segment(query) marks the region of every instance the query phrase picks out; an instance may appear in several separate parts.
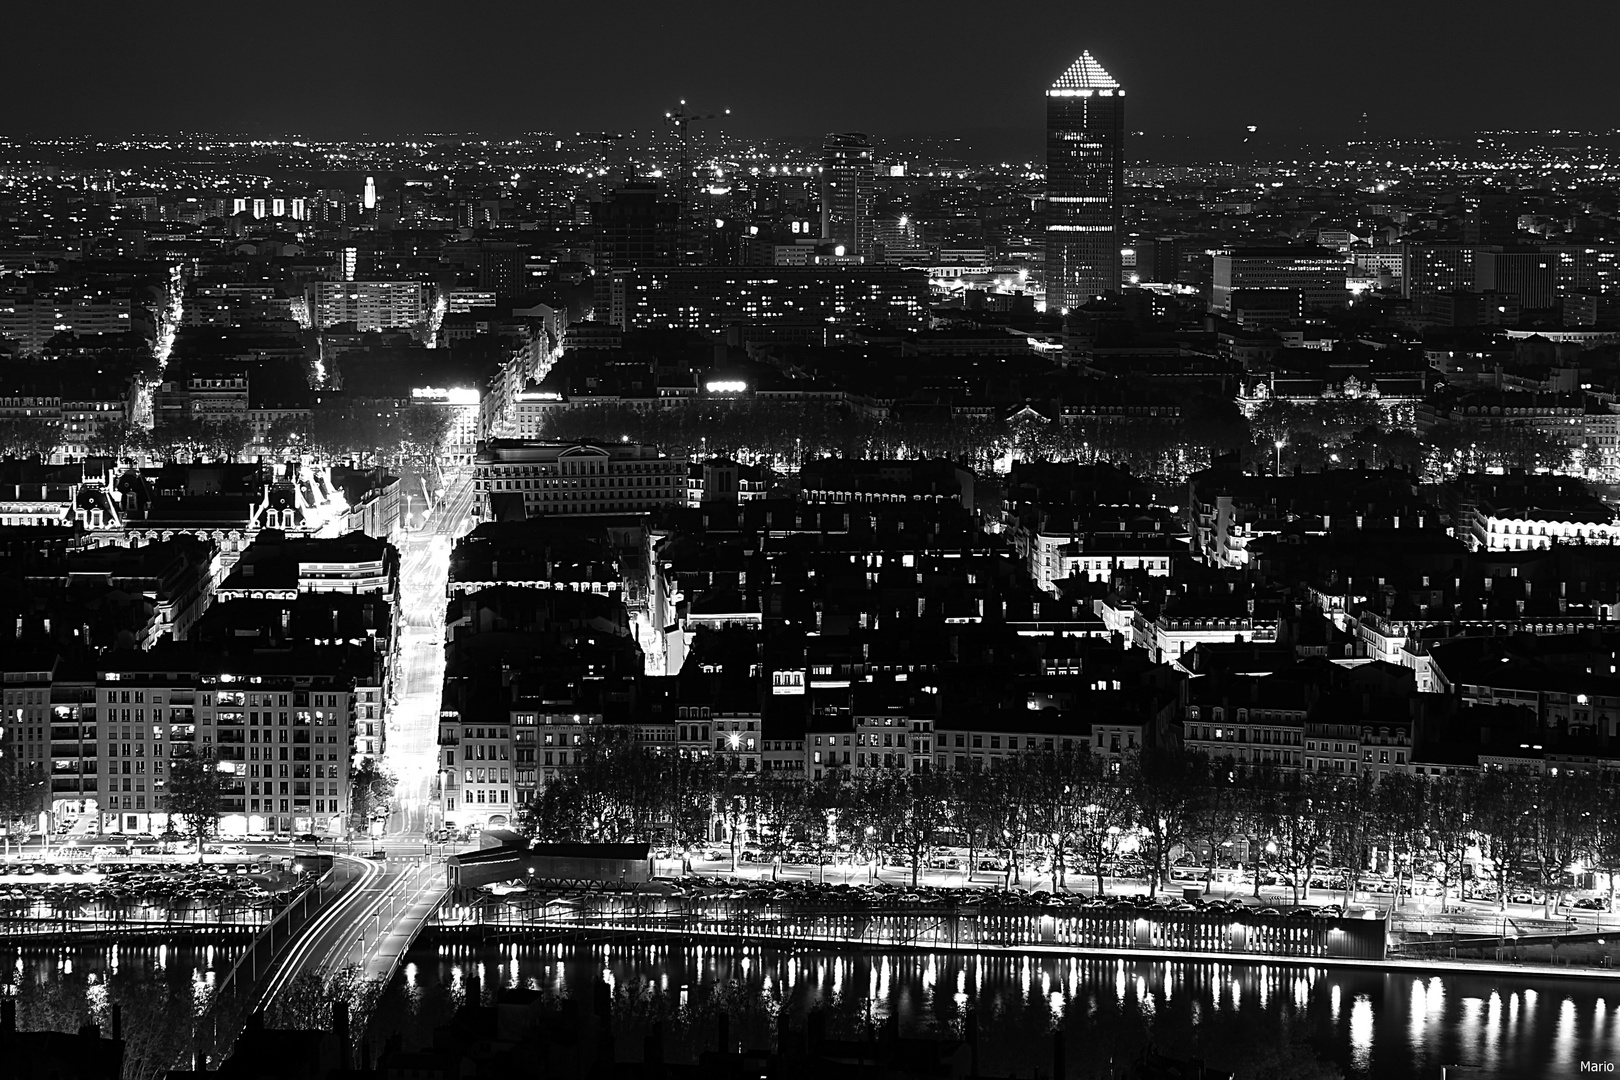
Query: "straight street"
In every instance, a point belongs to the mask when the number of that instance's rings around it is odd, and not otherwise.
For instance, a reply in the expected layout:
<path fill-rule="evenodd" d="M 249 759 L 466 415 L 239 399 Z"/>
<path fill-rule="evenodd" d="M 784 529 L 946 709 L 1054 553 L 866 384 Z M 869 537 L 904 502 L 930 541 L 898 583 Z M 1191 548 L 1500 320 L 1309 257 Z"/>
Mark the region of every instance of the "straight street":
<path fill-rule="evenodd" d="M 463 470 L 448 477 L 443 494 L 422 529 L 410 533 L 402 544 L 400 585 L 402 614 L 401 659 L 402 685 L 398 686 L 390 713 L 383 764 L 398 780 L 393 812 L 387 827 L 391 835 L 422 836 L 435 825 L 431 807 L 437 760 L 438 719 L 444 675 L 444 617 L 450 557 L 455 539 L 470 529 L 473 486 L 470 470 Z"/>

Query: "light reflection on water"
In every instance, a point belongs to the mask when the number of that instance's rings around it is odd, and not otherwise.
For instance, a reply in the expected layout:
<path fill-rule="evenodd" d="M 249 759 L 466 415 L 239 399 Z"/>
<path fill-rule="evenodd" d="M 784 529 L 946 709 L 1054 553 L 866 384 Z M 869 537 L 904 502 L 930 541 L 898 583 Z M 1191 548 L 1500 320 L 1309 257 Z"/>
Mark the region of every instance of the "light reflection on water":
<path fill-rule="evenodd" d="M 651 1023 L 662 1022 L 670 1061 L 691 1060 L 694 1047 L 710 1044 L 719 1012 L 727 1013 L 735 1042 L 758 1049 L 772 1048 L 775 1012 L 784 1008 L 798 1029 L 814 1006 L 826 1009 L 829 1036 L 860 1037 L 892 1013 L 906 1034 L 957 1037 L 969 1007 L 978 1011 L 982 1071 L 995 1076 L 1049 1069 L 1052 1030 L 1064 1031 L 1071 1077 L 1107 1076 L 1111 1066 L 1126 1070 L 1148 1044 L 1179 1056 L 1204 1056 L 1214 1067 L 1235 1068 L 1257 1047 L 1274 1043 L 1288 1023 L 1350 1077 L 1415 1078 L 1435 1076 L 1443 1063 L 1479 1066 L 1470 1077 L 1541 1077 L 1587 1058 L 1611 1056 L 1620 1034 L 1620 1018 L 1602 999 L 1606 983 L 1435 976 L 1305 967 L 979 955 L 781 953 L 757 947 L 628 947 L 621 943 L 609 954 L 573 944 L 491 949 L 452 947 L 412 953 L 415 975 L 391 990 L 373 1038 L 399 1031 L 412 1046 L 450 1015 L 468 975 L 478 971 L 485 984 L 528 985 L 588 1001 L 592 979 L 612 980 L 622 1053 L 634 1058 Z"/>
<path fill-rule="evenodd" d="M 1370 996 L 1364 992 L 1356 995 L 1351 1008 L 1349 1027 L 1349 1064 L 1356 1072 L 1365 1073 L 1369 1071 L 1375 1026 Z M 1336 998 L 1342 988 L 1336 985 L 1332 988 Z"/>
<path fill-rule="evenodd" d="M 211 993 L 233 960 L 223 949 L 133 943 L 76 948 L 10 949 L 0 942 L 0 995 L 16 998 L 20 1030 L 76 1031 L 85 1022 L 98 1024 L 104 1036 L 111 1034 L 113 1004 L 120 1005 L 126 1046 L 125 1076 L 134 1077 L 144 1061 L 144 1075 L 169 1067 L 191 1043 L 192 1019 L 205 996 Z"/>
<path fill-rule="evenodd" d="M 608 953 L 564 945 L 415 951 L 388 996 L 372 1038 L 402 1031 L 409 1046 L 423 1042 L 459 1001 L 471 974 L 481 978 L 487 1000 L 498 986 L 521 986 L 586 1000 L 595 977 L 612 978 L 625 1055 L 640 1055 L 641 1037 L 654 1021 L 664 1022 L 670 1061 L 690 1060 L 694 1046 L 711 1044 L 718 1012 L 728 1013 L 736 1043 L 769 1048 L 776 1009 L 785 1007 L 797 1028 L 814 1005 L 827 1008 L 830 1036 L 857 1036 L 892 1013 L 907 1034 L 947 1036 L 959 1033 L 967 1009 L 978 1009 L 983 1072 L 1027 1076 L 1050 1067 L 1050 1032 L 1064 1031 L 1071 1078 L 1106 1076 L 1111 1062 L 1124 1070 L 1147 1043 L 1180 1056 L 1202 1055 L 1217 1067 L 1234 1068 L 1248 1050 L 1274 1040 L 1285 1018 L 1295 1017 L 1320 1051 L 1353 1078 L 1429 1078 L 1449 1063 L 1477 1065 L 1470 1078 L 1575 1075 L 1581 1060 L 1611 1058 L 1620 1042 L 1620 1015 L 1612 983 L 1407 975 L 1301 967 L 982 956 L 786 954 L 758 948 L 631 948 L 621 944 Z M 165 945 L 18 952 L 0 948 L 0 975 L 18 997 L 21 1027 L 72 1030 L 87 1020 L 109 1028 L 111 1004 L 122 1004 L 126 1034 L 154 1055 L 165 1038 L 185 1039 L 198 997 L 222 976 L 230 958 L 214 951 Z"/>

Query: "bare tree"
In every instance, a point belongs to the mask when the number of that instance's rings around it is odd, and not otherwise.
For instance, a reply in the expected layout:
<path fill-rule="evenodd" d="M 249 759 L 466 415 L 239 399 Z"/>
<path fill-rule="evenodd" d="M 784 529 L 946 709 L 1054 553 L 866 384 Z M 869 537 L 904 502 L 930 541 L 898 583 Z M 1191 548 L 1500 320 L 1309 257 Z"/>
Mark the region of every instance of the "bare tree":
<path fill-rule="evenodd" d="M 231 763 L 220 761 L 212 747 L 202 747 L 170 760 L 162 801 L 167 814 L 179 818 L 196 843 L 199 865 L 203 862 L 204 842 L 217 831 L 226 791 L 230 785 L 227 768 Z"/>

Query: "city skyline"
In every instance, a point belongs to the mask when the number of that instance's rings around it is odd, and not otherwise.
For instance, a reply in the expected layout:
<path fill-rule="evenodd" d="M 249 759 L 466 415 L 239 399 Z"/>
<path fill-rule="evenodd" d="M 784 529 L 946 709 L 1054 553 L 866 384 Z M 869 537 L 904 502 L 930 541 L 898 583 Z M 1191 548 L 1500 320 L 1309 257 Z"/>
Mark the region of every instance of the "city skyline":
<path fill-rule="evenodd" d="M 1159 1077 L 1426 1080 L 1467 1059 L 1511 1077 L 1612 1070 L 1620 1018 L 1603 977 L 1620 954 L 1620 152 L 1606 75 L 1607 10 L 1575 2 L 1540 20 L 1490 0 L 1460 16 L 1426 7 L 902 5 L 534 7 L 351 2 L 313 12 L 173 2 L 74 23 L 30 9 L 11 23 L 18 94 L 0 137 L 0 583 L 0 1057 L 86 1080 L 274 1079 L 289 1047 L 309 1047 L 308 1080 L 434 1072 L 464 1076 L 929 1080 L 948 1076 Z"/>
<path fill-rule="evenodd" d="M 1386 3 L 1359 6 L 1352 21 L 1275 3 L 1246 4 L 1220 20 L 1194 19 L 1195 9 L 1157 8 L 1150 14 L 1042 3 L 998 23 L 977 6 L 946 1 L 919 12 L 837 3 L 821 11 L 829 24 L 864 26 L 866 33 L 841 37 L 836 58 L 824 64 L 785 63 L 806 39 L 762 26 L 737 4 L 711 4 L 700 19 L 673 18 L 664 7 L 632 2 L 610 29 L 584 11 L 513 12 L 500 5 L 471 5 L 457 17 L 471 44 L 431 53 L 432 79 L 412 78 L 436 13 L 424 4 L 357 5 L 326 13 L 320 33 L 293 38 L 260 63 L 252 43 L 270 29 L 257 15 L 184 2 L 166 5 L 171 17 L 128 23 L 93 19 L 71 27 L 48 9 L 15 13 L 18 38 L 37 44 L 14 58 L 13 79 L 34 90 L 29 108 L 7 118 L 7 135 L 216 130 L 342 136 L 375 133 L 655 127 L 659 114 L 681 98 L 735 111 L 727 127 L 745 136 L 849 130 L 910 134 L 977 129 L 1038 138 L 1039 107 L 1027 105 L 1082 47 L 1107 57 L 1115 77 L 1141 88 L 1133 99 L 1133 127 L 1159 136 L 1225 137 L 1253 124 L 1266 133 L 1355 132 L 1363 111 L 1378 135 L 1450 134 L 1457 128 L 1610 129 L 1599 33 L 1568 34 L 1566 26 L 1600 27 L 1614 16 L 1597 0 L 1560 5 L 1561 22 L 1527 26 L 1505 2 L 1473 8 L 1463 69 L 1433 59 L 1458 33 L 1446 12 Z M 534 42 L 534 51 L 492 57 L 488 40 Z M 292 63 L 322 76 L 308 81 L 282 75 Z M 1524 57 L 1555 57 L 1524 78 Z M 1497 90 L 1506 71 L 1515 79 L 1511 92 Z M 190 95 L 197 85 L 216 86 L 218 94 Z M 479 35 L 499 24 L 501 37 Z"/>

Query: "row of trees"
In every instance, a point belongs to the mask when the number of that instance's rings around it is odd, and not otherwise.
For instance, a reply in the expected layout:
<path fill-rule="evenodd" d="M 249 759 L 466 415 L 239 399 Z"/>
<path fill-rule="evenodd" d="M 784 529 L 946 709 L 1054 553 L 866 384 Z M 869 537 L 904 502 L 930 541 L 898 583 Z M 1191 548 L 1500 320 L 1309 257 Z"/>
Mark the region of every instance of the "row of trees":
<path fill-rule="evenodd" d="M 1236 452 L 1258 472 L 1274 467 L 1277 441 L 1284 443 L 1283 464 L 1313 471 L 1363 462 L 1372 467 L 1401 467 L 1437 480 L 1461 471 L 1520 468 L 1570 471 L 1583 465 L 1568 447 L 1534 428 L 1515 426 L 1465 431 L 1443 423 L 1421 437 L 1414 431 L 1410 405 L 1393 411 L 1372 395 L 1341 395 L 1305 405 L 1274 398 L 1261 403 L 1247 421 L 1230 402 L 1179 399 L 1180 417 L 1086 417 L 1061 423 L 1038 413 L 953 415 L 943 411 L 902 411 L 880 419 L 837 403 L 707 399 L 649 410 L 618 404 L 586 404 L 552 411 L 547 417 L 544 437 L 558 439 L 621 438 L 695 456 L 726 455 L 790 470 L 806 459 L 829 455 L 854 458 L 948 458 L 987 472 L 1003 459 L 1111 462 L 1138 474 L 1180 479 L 1210 465 L 1217 454 Z"/>
<path fill-rule="evenodd" d="M 590 739 L 573 768 L 524 809 L 523 825 L 540 839 L 663 843 L 687 849 L 723 838 L 733 854 L 745 839 L 772 860 L 797 850 L 823 857 L 834 847 L 874 862 L 905 864 L 915 880 L 936 845 L 966 846 L 971 866 L 986 852 L 1007 853 L 1012 881 L 1021 881 L 1033 853 L 1045 854 L 1055 885 L 1074 873 L 1101 881 L 1109 866 L 1130 850 L 1139 851 L 1155 890 L 1168 879 L 1174 854 L 1196 852 L 1208 875 L 1246 848 L 1256 886 L 1265 867 L 1289 875 L 1298 900 L 1310 878 L 1326 867 L 1343 868 L 1351 891 L 1371 866 L 1381 867 L 1408 885 L 1413 878 L 1432 880 L 1449 896 L 1476 867 L 1505 899 L 1515 887 L 1542 891 L 1550 907 L 1567 886 L 1572 865 L 1620 868 L 1620 789 L 1593 776 L 1565 771 L 1536 774 L 1489 771 L 1436 778 L 1290 770 L 1173 749 L 1146 749 L 1128 756 L 1118 770 L 1087 750 L 1028 751 L 988 770 L 869 775 L 809 782 L 790 774 L 737 772 L 719 761 L 693 761 L 660 754 L 614 734 Z"/>
<path fill-rule="evenodd" d="M 430 404 L 414 405 L 399 409 L 388 403 L 340 400 L 320 403 L 308 413 L 282 417 L 268 425 L 264 442 L 276 452 L 312 454 L 329 461 L 346 460 L 360 465 L 412 470 L 419 474 L 433 474 L 444 454 L 454 425 L 451 408 Z"/>
<path fill-rule="evenodd" d="M 432 475 L 443 457 L 454 424 L 450 408 L 429 404 L 396 409 L 389 403 L 335 402 L 319 405 L 306 414 L 287 415 L 274 420 L 263 433 L 262 448 L 274 458 L 286 454 L 311 454 L 329 461 L 353 461 L 362 466 L 378 465 Z M 122 418 L 102 422 L 84 441 L 88 455 L 128 461 L 149 457 L 183 463 L 240 461 L 256 448 L 256 431 L 245 414 L 209 416 L 185 411 L 160 415 L 149 430 Z M 65 432 L 60 422 L 44 418 L 0 417 L 0 458 L 47 461 L 63 447 Z"/>
<path fill-rule="evenodd" d="M 1274 464 L 1277 442 L 1282 442 L 1284 468 L 1296 464 L 1309 471 L 1363 462 L 1372 467 L 1399 467 L 1419 474 L 1431 482 L 1464 472 L 1482 472 L 1490 469 L 1570 472 L 1596 466 L 1570 447 L 1545 432 L 1524 424 L 1462 428 L 1450 423 L 1439 423 L 1420 436 L 1415 430 L 1409 405 L 1393 416 L 1376 396 L 1344 395 L 1304 404 L 1274 398 L 1264 401 L 1252 411 L 1247 460 L 1261 472 Z"/>
<path fill-rule="evenodd" d="M 838 403 L 708 399 L 648 410 L 617 404 L 590 404 L 555 410 L 548 416 L 543 436 L 554 439 L 619 438 L 697 457 L 725 455 L 789 471 L 805 460 L 828 455 L 850 458 L 946 458 L 988 473 L 1003 459 L 1110 462 L 1138 474 L 1178 480 L 1209 466 L 1217 454 L 1236 452 L 1258 472 L 1274 467 L 1277 441 L 1284 444 L 1283 464 L 1312 471 L 1359 462 L 1410 469 L 1433 481 L 1458 473 L 1498 468 L 1570 472 L 1596 467 L 1595 462 L 1541 431 L 1522 425 L 1473 430 L 1442 423 L 1420 438 L 1406 421 L 1392 419 L 1376 397 L 1332 397 L 1307 405 L 1269 399 L 1246 421 L 1229 402 L 1182 401 L 1182 417 L 1087 417 L 1059 423 L 1036 413 L 955 415 L 928 410 L 875 417 Z M 283 416 L 263 433 L 263 448 L 272 456 L 296 453 L 435 476 L 454 424 L 450 408 L 427 404 L 397 409 L 390 403 L 328 400 L 304 414 Z M 255 445 L 255 431 L 245 416 L 206 417 L 184 412 L 160 417 L 149 432 L 122 419 L 105 423 L 86 440 L 89 454 L 124 459 L 145 455 L 183 462 L 237 462 Z M 63 444 L 62 426 L 53 420 L 25 417 L 0 419 L 0 456 L 47 461 Z"/>
<path fill-rule="evenodd" d="M 206 418 L 187 412 L 161 417 L 149 431 L 122 418 L 106 421 L 86 436 L 85 447 L 88 455 L 127 460 L 147 454 L 181 462 L 238 460 L 253 440 L 253 429 L 245 416 Z M 0 418 L 0 456 L 47 461 L 63 447 L 65 432 L 60 422 L 41 418 Z"/>
<path fill-rule="evenodd" d="M 59 422 L 31 417 L 0 417 L 0 455 L 8 458 L 46 460 L 56 453 L 62 443 L 63 430 Z"/>
<path fill-rule="evenodd" d="M 166 460 L 185 463 L 202 462 L 235 462 L 241 459 L 254 441 L 255 431 L 245 415 L 232 414 L 215 417 L 205 417 L 189 411 L 161 415 L 149 432 L 132 429 L 129 444 L 120 457 L 146 452 Z"/>
<path fill-rule="evenodd" d="M 734 401 L 701 400 L 648 410 L 617 404 L 590 404 L 555 410 L 547 417 L 543 436 L 560 440 L 595 438 L 640 442 L 696 457 L 724 455 L 788 470 L 808 459 L 830 455 L 849 458 L 942 458 L 961 461 L 982 472 L 992 471 L 999 459 L 1109 461 L 1143 474 L 1184 476 L 1210 464 L 1212 450 L 1240 448 L 1244 441 L 1241 416 L 1233 415 L 1223 435 L 1148 417 L 1125 421 L 1091 420 L 1064 423 L 1024 413 L 1007 419 L 993 413 L 957 415 L 924 409 L 881 418 L 829 402 L 780 402 L 742 399 Z"/>

